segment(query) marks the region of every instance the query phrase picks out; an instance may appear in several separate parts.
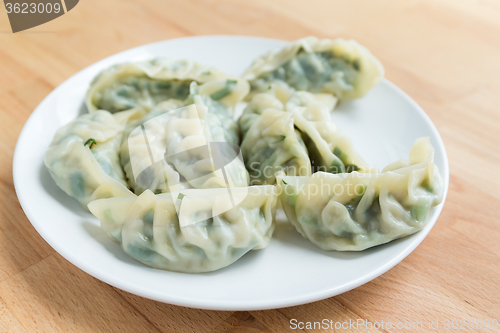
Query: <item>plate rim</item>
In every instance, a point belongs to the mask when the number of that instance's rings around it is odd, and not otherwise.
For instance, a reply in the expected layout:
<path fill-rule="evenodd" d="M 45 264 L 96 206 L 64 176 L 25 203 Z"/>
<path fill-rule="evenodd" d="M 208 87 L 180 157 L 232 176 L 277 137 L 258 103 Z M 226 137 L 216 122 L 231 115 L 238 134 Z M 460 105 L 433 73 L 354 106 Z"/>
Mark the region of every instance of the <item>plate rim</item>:
<path fill-rule="evenodd" d="M 433 122 L 421 107 L 406 92 L 385 78 L 378 84 L 385 84 L 406 100 L 423 118 L 436 139 L 444 161 L 444 169 L 440 170 L 445 184 L 442 203 L 434 208 L 432 215 L 436 215 L 436 218 L 429 221 L 425 227 L 417 233 L 418 235 L 404 250 L 380 267 L 348 283 L 338 286 L 300 296 L 292 296 L 285 298 L 265 300 L 258 303 L 254 301 L 246 302 L 242 300 L 235 301 L 221 300 L 211 300 L 187 298 L 172 296 L 168 298 L 157 297 L 139 285 L 132 284 L 96 269 L 91 265 L 68 252 L 42 227 L 43 223 L 38 222 L 38 218 L 30 209 L 26 194 L 20 194 L 22 190 L 19 184 L 21 175 L 19 166 L 21 162 L 20 152 L 28 134 L 27 129 L 34 120 L 37 112 L 42 109 L 42 105 L 57 95 L 59 91 L 71 80 L 82 72 L 102 65 L 112 58 L 136 51 L 142 48 L 158 45 L 175 40 L 188 39 L 233 38 L 238 39 L 242 38 L 282 43 L 287 41 L 272 38 L 240 35 L 200 35 L 168 39 L 142 45 L 113 54 L 90 65 L 80 70 L 61 83 L 40 102 L 31 114 L 24 125 L 17 140 L 14 152 L 12 168 L 15 192 L 22 208 L 27 218 L 38 233 L 56 252 L 72 264 L 86 273 L 112 286 L 130 293 L 156 301 L 181 306 L 200 309 L 213 310 L 241 311 L 264 310 L 294 306 L 318 301 L 335 296 L 356 288 L 380 276 L 395 266 L 415 250 L 420 243 L 425 239 L 434 226 L 440 215 L 445 203 L 449 187 L 449 161 L 443 141 Z"/>

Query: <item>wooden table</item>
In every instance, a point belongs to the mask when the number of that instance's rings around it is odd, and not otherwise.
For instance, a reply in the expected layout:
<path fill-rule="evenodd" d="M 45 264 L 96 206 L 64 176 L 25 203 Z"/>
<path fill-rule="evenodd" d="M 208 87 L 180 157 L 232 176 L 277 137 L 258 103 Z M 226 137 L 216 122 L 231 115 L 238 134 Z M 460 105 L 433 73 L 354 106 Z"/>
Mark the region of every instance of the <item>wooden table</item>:
<path fill-rule="evenodd" d="M 0 332 L 169 332 L 219 332 L 236 330 L 269 332 L 290 330 L 290 320 L 307 321 L 363 319 L 373 322 L 439 321 L 441 329 L 445 319 L 494 318 L 500 321 L 500 228 L 499 224 L 500 190 L 500 2 L 492 0 L 322 1 L 261 0 L 219 1 L 170 0 L 166 1 L 85 0 L 67 14 L 51 22 L 22 33 L 11 34 L 5 11 L 0 7 L 0 315 Z M 135 46 L 171 38 L 203 34 L 238 34 L 262 36 L 291 40 L 306 36 L 354 38 L 371 50 L 384 64 L 387 78 L 411 95 L 426 111 L 442 135 L 450 159 L 451 177 L 448 198 L 440 218 L 428 237 L 408 258 L 384 275 L 361 287 L 336 297 L 310 304 L 276 310 L 244 312 L 205 311 L 174 306 L 145 299 L 114 288 L 88 275 L 65 260 L 39 236 L 25 216 L 15 195 L 12 177 L 12 159 L 17 138 L 29 115 L 48 93 L 71 75 L 102 58 Z"/>

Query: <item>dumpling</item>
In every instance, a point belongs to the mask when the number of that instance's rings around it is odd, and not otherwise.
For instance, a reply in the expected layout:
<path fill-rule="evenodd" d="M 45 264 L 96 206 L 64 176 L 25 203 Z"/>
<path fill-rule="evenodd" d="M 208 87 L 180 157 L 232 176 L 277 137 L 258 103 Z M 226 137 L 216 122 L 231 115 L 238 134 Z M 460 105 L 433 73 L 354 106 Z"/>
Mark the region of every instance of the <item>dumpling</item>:
<path fill-rule="evenodd" d="M 248 174 L 241 159 L 237 145 L 231 140 L 237 140 L 238 134 L 231 131 L 238 129 L 233 120 L 233 126 L 225 126 L 222 120 L 223 116 L 210 111 L 201 96 L 193 96 L 194 104 L 175 110 L 171 110 L 172 105 L 160 106 L 134 125 L 135 127 L 124 140 L 120 152 L 121 160 L 129 183 L 136 194 L 142 193 L 146 188 L 159 193 L 165 193 L 190 188 L 248 187 Z"/>
<path fill-rule="evenodd" d="M 45 155 L 45 164 L 57 185 L 69 195 L 77 200 L 83 208 L 87 210 L 87 205 L 90 201 L 101 198 L 106 198 L 114 196 L 129 196 L 133 195 L 128 189 L 126 180 L 119 161 L 118 153 L 121 142 L 123 129 L 128 121 L 137 116 L 137 109 L 114 115 L 106 111 L 97 111 L 91 114 L 84 114 L 72 122 L 60 128 L 56 133 Z"/>
<path fill-rule="evenodd" d="M 236 104 L 244 99 L 249 92 L 249 85 L 247 81 L 239 77 L 228 77 L 228 78 L 213 80 L 206 82 L 202 84 L 198 84 L 199 81 L 193 81 L 191 85 L 191 94 L 198 95 L 208 98 L 212 101 L 216 101 L 217 103 L 232 111 Z"/>
<path fill-rule="evenodd" d="M 254 95 L 238 120 L 238 124 L 243 136 L 247 133 L 253 123 L 264 111 L 268 109 L 279 110 L 284 111 L 284 104 L 280 100 L 276 98 L 274 94 L 268 93 L 260 93 L 255 95 Z"/>
<path fill-rule="evenodd" d="M 273 186 L 254 186 L 245 188 L 222 189 L 186 190 L 179 192 L 154 195 L 149 189 L 136 198 L 113 198 L 93 201 L 89 205 L 89 209 L 101 222 L 102 229 L 113 239 L 121 243 L 123 250 L 133 258 L 149 266 L 156 268 L 189 273 L 196 273 L 212 271 L 228 266 L 252 249 L 261 249 L 268 245 L 275 227 L 274 220 L 277 198 L 277 188 Z"/>
<path fill-rule="evenodd" d="M 190 85 L 193 81 L 201 84 L 200 94 L 205 94 L 227 106 L 233 107 L 239 101 L 243 99 L 249 90 L 249 85 L 245 80 L 231 77 L 214 68 L 200 65 L 192 61 L 184 60 L 172 60 L 163 58 L 147 61 L 115 65 L 101 72 L 93 81 L 86 95 L 86 106 L 91 113 L 99 109 L 115 112 L 140 107 L 150 110 L 159 103 L 171 99 L 184 100 L 190 95 Z"/>
<path fill-rule="evenodd" d="M 331 119 L 330 111 L 337 102 L 336 98 L 329 94 L 315 94 L 304 91 L 294 91 L 283 102 L 275 96 L 276 91 L 270 90 L 269 92 L 255 94 L 244 111 L 238 122 L 245 139 L 245 134 L 256 120 L 260 118 L 262 113 L 270 109 L 292 114 L 292 126 L 297 128 L 308 152 L 313 172 L 321 171 L 335 173 L 358 171 L 365 172 L 369 170 L 369 166 L 356 151 L 350 139 L 335 126 Z M 259 126 L 265 126 L 265 121 L 261 121 Z"/>
<path fill-rule="evenodd" d="M 287 175 L 306 176 L 311 174 L 311 164 L 307 154 L 307 150 L 298 131 L 294 129 L 292 114 L 278 110 L 267 109 L 255 120 L 245 136 L 241 146 L 241 150 L 244 161 L 250 176 L 250 185 L 261 185 L 266 184 L 273 185 L 276 181 L 275 175 L 280 171 L 285 171 Z"/>
<path fill-rule="evenodd" d="M 240 140 L 240 130 L 238 124 L 234 119 L 233 108 L 225 106 L 218 101 L 213 99 L 210 95 L 204 94 L 200 91 L 200 86 L 195 82 L 193 82 L 190 89 L 191 93 L 189 97 L 184 101 L 184 105 L 197 104 L 195 103 L 202 104 L 207 108 L 207 120 L 209 124 L 210 131 L 215 141 L 223 141 L 233 143 L 239 146 Z"/>
<path fill-rule="evenodd" d="M 356 171 L 365 172 L 369 171 L 369 166 L 356 151 L 351 141 L 345 134 L 340 131 L 331 119 L 330 111 L 333 108 L 337 101 L 334 97 L 328 94 L 313 94 L 303 91 L 297 91 L 291 95 L 285 106 L 285 110 L 293 114 L 294 122 L 295 126 L 300 130 L 311 159 L 313 172 L 321 171 L 333 173 L 339 173 Z"/>
<path fill-rule="evenodd" d="M 280 174 L 278 178 L 281 203 L 286 214 L 290 221 L 303 236 L 324 250 L 357 251 L 389 242 L 395 239 L 415 233 L 426 225 L 431 210 L 442 201 L 444 189 L 443 181 L 434 162 L 434 151 L 428 138 L 419 138 L 411 149 L 409 160 L 399 161 L 388 166 L 380 173 L 366 173 L 332 174 L 321 172 L 315 173 L 310 177 L 291 177 Z"/>
<path fill-rule="evenodd" d="M 381 80 L 384 74 L 384 70 L 380 62 L 364 47 L 353 40 L 348 41 L 341 39 L 330 40 L 326 39 L 321 40 L 315 37 L 307 37 L 290 43 L 281 50 L 274 50 L 263 56 L 256 59 L 243 76 L 250 82 L 252 93 L 267 91 L 272 86 L 276 85 L 280 92 L 286 92 L 288 86 L 296 90 L 318 93 L 332 93 L 342 101 L 358 98 L 364 95 Z"/>
<path fill-rule="evenodd" d="M 155 164 L 147 157 L 151 157 L 149 149 L 154 148 L 155 144 L 148 146 L 144 140 L 138 141 L 138 145 L 134 155 L 136 159 L 135 171 L 138 175 L 134 176 L 134 170 L 132 167 L 129 146 L 129 138 L 133 130 L 135 130 L 146 122 L 166 113 L 183 107 L 183 102 L 175 99 L 171 99 L 164 102 L 159 103 L 155 108 L 138 120 L 127 125 L 124 130 L 120 147 L 119 152 L 120 163 L 123 169 L 128 185 L 136 195 L 141 193 L 146 189 L 137 184 L 136 177 L 140 175 L 139 183 L 150 188 L 158 193 L 169 191 L 165 184 L 167 177 L 156 177 L 159 175 L 170 170 L 167 165 L 163 164 L 162 162 Z M 155 150 L 153 156 L 161 160 L 163 155 L 161 150 Z M 178 173 L 172 170 L 169 177 L 178 177 Z M 180 188 L 190 188 L 189 183 Z M 180 178 L 178 182 L 181 183 Z"/>
<path fill-rule="evenodd" d="M 120 151 L 120 159 L 126 173 L 128 182 L 130 186 L 137 195 L 141 193 L 146 189 L 136 184 L 131 164 L 128 142 L 128 138 L 133 130 L 150 120 L 166 113 L 197 102 L 203 104 L 207 109 L 206 118 L 213 142 L 227 142 L 235 145 L 239 145 L 239 128 L 232 115 L 232 110 L 209 97 L 204 95 L 198 95 L 198 86 L 196 82 L 191 82 L 191 94 L 187 99 L 183 101 L 172 99 L 162 102 L 155 106 L 152 110 L 139 120 L 127 126 L 124 133 L 122 144 Z M 150 173 L 145 173 L 142 175 L 150 180 L 146 182 L 152 185 L 152 190 L 157 186 L 156 192 L 168 192 L 169 188 L 161 184 L 165 179 L 158 179 L 158 182 L 153 185 L 153 178 L 157 173 L 168 169 L 168 165 L 158 165 L 157 168 L 149 168 Z M 141 141 L 144 156 L 149 155 L 143 142 Z M 142 170 L 151 164 L 148 160 L 144 160 L 146 166 L 139 168 Z M 181 188 L 191 188 L 186 182 Z M 161 151 L 158 151 L 156 156 L 161 157 Z"/>

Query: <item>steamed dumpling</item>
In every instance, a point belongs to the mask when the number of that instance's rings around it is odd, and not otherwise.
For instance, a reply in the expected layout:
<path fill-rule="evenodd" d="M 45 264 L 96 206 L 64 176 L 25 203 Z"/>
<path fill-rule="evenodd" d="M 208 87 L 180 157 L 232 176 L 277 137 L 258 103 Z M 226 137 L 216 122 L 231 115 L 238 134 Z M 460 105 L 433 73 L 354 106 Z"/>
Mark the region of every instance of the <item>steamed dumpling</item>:
<path fill-rule="evenodd" d="M 189 96 L 191 83 L 196 82 L 202 85 L 199 89 L 201 94 L 205 94 L 227 106 L 233 107 L 236 103 L 244 98 L 250 88 L 245 80 L 231 77 L 214 68 L 200 65 L 192 61 L 184 60 L 172 60 L 165 58 L 160 58 L 148 61 L 115 65 L 101 72 L 92 82 L 86 96 L 87 108 L 91 113 L 98 109 L 102 109 L 112 112 L 121 111 L 139 107 L 150 110 L 159 103 L 171 99 L 184 100 Z"/>
<path fill-rule="evenodd" d="M 369 171 L 369 166 L 356 151 L 351 141 L 345 134 L 340 131 L 331 119 L 330 111 L 337 101 L 330 94 L 313 94 L 303 91 L 297 91 L 291 95 L 285 106 L 285 110 L 293 114 L 294 122 L 295 126 L 301 131 L 305 144 L 308 148 L 311 161 L 313 164 L 313 172 L 321 171 L 333 173 L 339 173 L 356 171 L 365 172 Z"/>
<path fill-rule="evenodd" d="M 128 125 L 124 130 L 121 143 L 119 150 L 120 163 L 123 169 L 128 185 L 135 194 L 140 194 L 146 189 L 137 184 L 136 177 L 140 177 L 139 183 L 144 185 L 148 184 L 151 189 L 157 192 L 169 192 L 168 187 L 165 186 L 166 178 L 155 179 L 156 176 L 163 172 L 167 172 L 170 170 L 167 165 L 160 162 L 156 164 L 151 161 L 150 157 L 155 157 L 160 161 L 164 156 L 163 146 L 156 149 L 158 142 L 154 141 L 148 145 L 139 134 L 138 129 L 146 122 L 166 113 L 180 108 L 184 105 L 182 101 L 171 99 L 164 102 L 159 103 L 154 109 L 138 120 Z M 129 141 L 131 134 L 135 129 L 135 137 L 139 138 L 138 144 L 134 152 L 135 164 L 133 168 L 130 156 Z M 178 174 L 172 170 L 169 177 L 178 177 Z M 153 155 L 149 155 L 152 148 Z M 190 188 L 186 183 L 185 187 Z"/>
<path fill-rule="evenodd" d="M 280 171 L 284 171 L 287 175 L 304 176 L 311 175 L 311 164 L 307 154 L 307 150 L 302 140 L 300 132 L 294 129 L 293 119 L 291 114 L 279 110 L 267 109 L 254 121 L 245 136 L 241 146 L 242 155 L 246 166 L 250 176 L 250 185 L 261 185 L 266 184 L 273 185 L 276 181 L 275 175 Z"/>
<path fill-rule="evenodd" d="M 246 188 L 222 189 L 186 190 L 179 192 L 154 195 L 149 189 L 136 198 L 113 198 L 94 201 L 88 205 L 90 210 L 101 222 L 101 226 L 109 237 L 121 243 L 123 250 L 133 258 L 151 267 L 181 272 L 194 273 L 213 271 L 228 266 L 250 250 L 265 248 L 269 243 L 275 226 L 274 220 L 277 198 L 276 186 L 255 186 Z"/>
<path fill-rule="evenodd" d="M 128 121 L 137 115 L 135 109 L 118 115 L 113 115 L 106 111 L 97 111 L 91 114 L 84 114 L 72 122 L 60 128 L 56 133 L 45 155 L 45 164 L 57 185 L 69 195 L 77 200 L 83 208 L 87 210 L 87 205 L 90 201 L 101 198 L 106 198 L 114 196 L 129 196 L 133 195 L 128 189 L 126 180 L 119 161 L 118 152 L 121 142 L 123 129 Z"/>
<path fill-rule="evenodd" d="M 203 87 L 199 86 L 196 82 L 192 82 L 190 89 L 191 92 L 188 98 L 184 101 L 184 105 L 197 104 L 203 104 L 207 109 L 207 120 L 209 124 L 210 131 L 215 141 L 223 141 L 232 143 L 239 146 L 240 140 L 240 130 L 238 124 L 234 119 L 233 108 L 225 106 L 218 101 L 213 99 L 210 95 L 205 94 L 201 91 Z"/>
<path fill-rule="evenodd" d="M 321 40 L 315 37 L 308 37 L 288 43 L 282 50 L 274 50 L 256 60 L 246 72 L 243 77 L 249 81 L 253 93 L 266 91 L 276 84 L 280 92 L 287 92 L 287 86 L 296 90 L 307 91 L 315 93 L 331 93 L 343 101 L 361 97 L 365 94 L 381 80 L 384 74 L 384 69 L 378 60 L 364 47 L 353 40 L 336 39 L 332 40 L 325 39 Z"/>
<path fill-rule="evenodd" d="M 163 193 L 190 188 L 248 187 L 248 174 L 243 163 L 239 157 L 235 141 L 238 137 L 236 124 L 228 125 L 223 114 L 219 114 L 212 106 L 212 113 L 201 96 L 193 96 L 194 104 L 172 111 L 173 105 L 162 103 L 145 117 L 135 124 L 133 130 L 128 130 L 120 151 L 121 159 L 128 181 L 136 194 L 140 194 L 146 189 L 150 189 L 158 193 Z M 224 165 L 220 165 L 223 159 Z"/>
<path fill-rule="evenodd" d="M 310 177 L 292 177 L 281 175 L 278 178 L 281 202 L 285 212 L 290 221 L 303 236 L 324 250 L 357 251 L 389 242 L 395 239 L 415 233 L 426 225 L 431 210 L 442 201 L 444 188 L 443 182 L 434 163 L 434 150 L 426 137 L 416 141 L 411 151 L 409 160 L 398 161 L 388 166 L 380 173 L 365 173 L 333 174 L 321 172 L 315 173 Z"/>
<path fill-rule="evenodd" d="M 252 130 L 257 133 L 267 126 L 265 120 L 259 120 L 264 112 L 271 110 L 288 114 L 292 122 L 292 127 L 298 129 L 299 141 L 304 144 L 308 153 L 313 172 L 321 171 L 335 173 L 358 171 L 365 172 L 369 171 L 369 166 L 356 151 L 350 139 L 338 129 L 331 119 L 330 111 L 337 102 L 336 98 L 329 94 L 314 94 L 304 91 L 293 91 L 284 101 L 277 99 L 275 89 L 268 92 L 255 94 L 244 111 L 238 122 L 244 138 L 243 142 L 248 142 L 246 134 L 255 122 L 260 124 Z M 251 154 L 254 155 L 258 146 L 252 148 Z"/>
<path fill-rule="evenodd" d="M 264 111 L 268 109 L 279 110 L 284 111 L 284 105 L 274 94 L 268 93 L 260 93 L 255 95 L 250 101 L 244 110 L 242 114 L 238 120 L 238 124 L 243 136 L 247 133 L 253 123 Z"/>

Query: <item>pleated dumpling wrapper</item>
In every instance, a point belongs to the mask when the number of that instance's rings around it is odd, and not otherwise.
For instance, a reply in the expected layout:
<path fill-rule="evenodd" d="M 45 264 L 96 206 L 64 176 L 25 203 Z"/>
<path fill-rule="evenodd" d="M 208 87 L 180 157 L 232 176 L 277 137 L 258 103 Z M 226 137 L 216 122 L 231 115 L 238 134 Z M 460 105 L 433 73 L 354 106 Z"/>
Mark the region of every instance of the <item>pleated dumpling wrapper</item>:
<path fill-rule="evenodd" d="M 285 110 L 293 115 L 294 121 L 294 125 L 300 130 L 306 146 L 309 152 L 309 156 L 313 165 L 313 172 L 321 171 L 333 173 L 339 173 L 356 171 L 365 172 L 370 172 L 370 167 L 357 152 L 348 136 L 339 129 L 332 120 L 330 111 L 337 101 L 332 100 L 331 95 L 325 94 L 314 94 L 303 91 L 297 91 L 291 95 L 285 105 Z"/>
<path fill-rule="evenodd" d="M 236 123 L 231 119 L 217 113 L 217 108 L 207 106 L 201 95 L 195 95 L 193 99 L 194 104 L 173 110 L 170 102 L 162 102 L 158 106 L 128 129 L 120 150 L 121 163 L 125 171 L 129 186 L 138 194 L 142 193 L 146 188 L 158 193 L 165 193 L 188 188 L 204 188 L 245 187 L 249 185 L 248 173 L 243 163 L 238 147 L 234 141 L 238 137 Z"/>
<path fill-rule="evenodd" d="M 134 196 L 128 189 L 126 179 L 119 161 L 119 150 L 122 139 L 123 129 L 130 120 L 138 116 L 135 109 L 117 114 L 112 114 L 106 111 L 101 110 L 90 114 L 84 114 L 68 124 L 58 129 L 45 155 L 45 164 L 57 185 L 70 196 L 76 199 L 85 210 L 90 201 L 101 198 L 106 198 L 114 196 Z"/>
<path fill-rule="evenodd" d="M 89 209 L 101 222 L 101 227 L 109 237 L 119 242 L 126 253 L 135 259 L 151 267 L 179 272 L 194 273 L 209 272 L 228 266 L 252 249 L 262 249 L 268 245 L 275 227 L 274 221 L 277 199 L 277 188 L 273 186 L 252 186 L 254 187 L 223 189 L 192 189 L 156 195 L 147 190 L 137 197 L 113 198 L 93 201 L 89 205 Z"/>
<path fill-rule="evenodd" d="M 283 170 L 287 175 L 298 176 L 308 176 L 317 171 L 322 171 L 334 173 L 350 172 L 354 171 L 369 172 L 370 168 L 356 151 L 351 141 L 345 134 L 341 132 L 331 119 L 330 111 L 338 100 L 333 95 L 320 93 L 315 94 L 304 91 L 294 91 L 283 102 L 277 97 L 275 89 L 267 92 L 255 94 L 238 121 L 243 137 L 243 141 L 241 145 L 243 158 L 250 175 L 252 185 L 259 184 L 274 184 L 276 171 Z"/>
<path fill-rule="evenodd" d="M 278 110 L 266 109 L 254 122 L 246 134 L 241 146 L 241 150 L 244 161 L 250 177 L 250 185 L 274 185 L 276 181 L 275 175 L 280 171 L 284 171 L 287 175 L 304 176 L 311 175 L 311 163 L 307 154 L 307 150 L 302 139 L 300 132 L 294 128 L 293 118 L 291 114 Z"/>
<path fill-rule="evenodd" d="M 362 97 L 384 77 L 384 69 L 380 62 L 363 46 L 352 40 L 337 39 L 333 40 L 308 37 L 288 43 L 282 50 L 273 50 L 263 56 L 256 59 L 248 70 L 242 76 L 250 82 L 252 94 L 265 91 L 272 87 L 282 92 L 292 89 L 317 93 L 329 93 L 334 95 L 342 101 Z"/>
<path fill-rule="evenodd" d="M 389 165 L 379 173 L 364 173 L 334 174 L 319 172 L 309 177 L 292 177 L 279 174 L 278 179 L 281 203 L 289 220 L 303 236 L 324 250 L 358 251 L 389 242 L 395 239 L 415 233 L 426 226 L 431 210 L 442 201 L 444 189 L 443 181 L 434 162 L 434 150 L 427 138 L 421 138 L 416 141 L 411 150 L 409 160 L 402 160 Z"/>
<path fill-rule="evenodd" d="M 246 96 L 249 90 L 248 82 L 240 78 L 230 76 L 213 67 L 204 66 L 189 60 L 173 60 L 165 58 L 159 58 L 153 60 L 131 63 L 119 64 L 103 70 L 92 82 L 86 96 L 86 105 L 90 113 L 102 108 L 113 113 L 139 107 L 150 110 L 159 103 L 171 99 L 183 101 L 189 96 L 191 83 L 195 82 L 201 85 L 199 89 L 201 94 L 206 95 L 228 107 L 233 107 Z"/>

